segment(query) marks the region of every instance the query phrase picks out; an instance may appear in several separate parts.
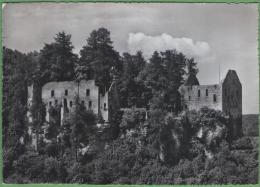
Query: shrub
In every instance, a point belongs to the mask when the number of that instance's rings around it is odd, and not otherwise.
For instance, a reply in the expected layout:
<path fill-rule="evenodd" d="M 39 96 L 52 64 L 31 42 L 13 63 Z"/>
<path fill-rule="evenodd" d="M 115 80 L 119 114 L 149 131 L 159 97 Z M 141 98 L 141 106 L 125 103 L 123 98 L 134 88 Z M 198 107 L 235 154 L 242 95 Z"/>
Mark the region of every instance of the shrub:
<path fill-rule="evenodd" d="M 124 130 L 128 129 L 132 129 L 136 127 L 139 127 L 144 123 L 146 114 L 146 109 L 142 108 L 134 108 L 132 109 L 125 109 L 122 117 L 122 121 L 120 125 L 120 128 Z"/>
<path fill-rule="evenodd" d="M 53 157 L 57 157 L 59 155 L 60 145 L 56 144 L 58 143 L 53 142 L 47 145 L 46 146 L 45 151 L 47 155 Z"/>
<path fill-rule="evenodd" d="M 256 114 L 251 114 L 247 115 L 243 115 L 242 118 L 243 133 L 247 136 L 257 136 L 255 137 L 259 136 L 259 118 L 258 120 L 259 116 Z"/>
<path fill-rule="evenodd" d="M 242 137 L 242 138 L 235 140 L 237 141 L 232 142 L 232 144 L 231 148 L 234 149 L 253 149 L 253 144 L 252 146 L 251 139 L 248 137 Z"/>
<path fill-rule="evenodd" d="M 39 155 L 33 152 L 27 152 L 19 157 L 19 159 L 14 162 L 13 166 L 16 173 L 22 176 L 27 177 L 33 181 L 36 181 L 43 180 L 43 177 L 44 161 L 46 157 L 46 156 Z"/>
<path fill-rule="evenodd" d="M 13 166 L 13 161 L 15 160 L 15 156 L 16 156 L 14 153 L 12 148 L 7 149 L 7 148 L 4 147 L 3 150 L 3 172 L 4 178 L 7 178 L 13 171 L 12 164 Z"/>
<path fill-rule="evenodd" d="M 44 174 L 45 182 L 54 182 L 58 180 L 58 172 L 59 164 L 56 158 L 50 157 L 48 158 L 46 158 L 44 162 L 44 168 L 43 172 Z"/>

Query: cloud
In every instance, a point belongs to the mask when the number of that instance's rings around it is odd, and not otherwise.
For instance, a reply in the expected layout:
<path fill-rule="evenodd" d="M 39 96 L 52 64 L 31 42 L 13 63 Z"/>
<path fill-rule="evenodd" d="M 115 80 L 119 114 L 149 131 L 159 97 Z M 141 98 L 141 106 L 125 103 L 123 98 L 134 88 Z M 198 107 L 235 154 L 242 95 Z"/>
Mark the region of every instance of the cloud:
<path fill-rule="evenodd" d="M 146 58 L 149 58 L 155 50 L 159 51 L 172 50 L 177 50 L 178 52 L 182 52 L 183 54 L 190 58 L 194 58 L 199 61 L 203 62 L 207 61 L 211 61 L 215 58 L 208 43 L 206 42 L 200 41 L 196 41 L 192 40 L 194 39 L 182 37 L 184 38 L 175 38 L 172 36 L 168 34 L 164 33 L 160 35 L 154 36 L 147 35 L 141 32 L 137 32 L 139 33 L 130 33 L 128 37 L 128 42 L 127 40 L 128 48 L 130 53 L 134 53 L 139 50 L 141 50 Z"/>

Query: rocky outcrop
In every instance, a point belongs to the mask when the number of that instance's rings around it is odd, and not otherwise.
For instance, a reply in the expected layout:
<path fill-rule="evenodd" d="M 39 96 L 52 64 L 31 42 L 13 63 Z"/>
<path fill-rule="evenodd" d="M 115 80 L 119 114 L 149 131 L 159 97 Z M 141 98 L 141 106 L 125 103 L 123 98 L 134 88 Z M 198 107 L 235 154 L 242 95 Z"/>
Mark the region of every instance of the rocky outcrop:
<path fill-rule="evenodd" d="M 161 127 L 160 134 L 160 148 L 159 157 L 162 162 L 167 163 L 178 163 L 179 159 L 185 157 L 190 157 L 190 151 L 192 151 L 192 147 L 196 146 L 196 151 L 195 155 L 202 153 L 209 159 L 213 158 L 215 153 L 216 153 L 221 142 L 228 140 L 229 132 L 230 119 L 221 112 L 210 109 L 204 109 L 199 112 L 184 112 L 177 116 L 170 114 L 165 117 L 165 125 Z"/>

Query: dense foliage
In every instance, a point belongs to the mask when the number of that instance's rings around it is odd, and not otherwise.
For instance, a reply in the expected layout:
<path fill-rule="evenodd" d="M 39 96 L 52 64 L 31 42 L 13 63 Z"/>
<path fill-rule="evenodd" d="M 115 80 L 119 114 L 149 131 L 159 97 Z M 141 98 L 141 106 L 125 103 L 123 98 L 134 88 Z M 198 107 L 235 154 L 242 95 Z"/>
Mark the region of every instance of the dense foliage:
<path fill-rule="evenodd" d="M 258 120 L 259 122 L 258 115 L 259 114 L 250 114 L 246 115 L 243 115 L 242 119 L 243 123 L 244 124 L 248 124 L 243 126 L 243 131 L 245 135 L 252 136 L 259 136 L 259 125 Z"/>
<path fill-rule="evenodd" d="M 194 83 L 198 70 L 194 59 L 188 59 L 183 54 L 173 50 L 168 50 L 160 52 L 155 51 L 148 61 L 139 50 L 136 54 L 125 53 L 121 56 L 113 47 L 109 31 L 103 27 L 92 32 L 81 50 L 79 56 L 73 53 L 73 46 L 71 40 L 71 35 L 61 32 L 56 35 L 53 42 L 44 46 L 42 50 L 26 54 L 6 48 L 3 49 L 4 65 L 3 122 L 3 143 L 4 179 L 6 183 L 60 183 L 127 184 L 199 184 L 256 183 L 258 174 L 258 155 L 256 138 L 244 137 L 235 141 L 230 140 L 230 120 L 223 113 L 205 108 L 198 112 L 182 112 L 180 95 L 178 89 L 188 76 Z M 50 120 L 49 124 L 45 120 L 45 107 L 37 93 L 40 93 L 42 85 L 49 81 L 82 80 L 94 79 L 103 91 L 107 90 L 113 80 L 116 81 L 120 100 L 121 110 L 114 115 L 110 125 L 103 125 L 102 116 L 98 116 L 88 110 L 75 97 L 75 110 L 67 114 L 60 127 L 59 106 L 49 108 Z M 32 106 L 27 107 L 27 85 L 35 85 L 34 96 Z M 33 121 L 29 122 L 26 115 L 29 110 L 33 113 Z M 32 146 L 32 134 L 36 135 L 35 150 Z"/>
<path fill-rule="evenodd" d="M 258 164 L 257 159 L 258 155 L 257 146 L 253 144 L 254 139 L 245 137 L 231 143 L 227 141 L 225 135 L 219 139 L 218 137 L 214 137 L 210 140 L 205 140 L 207 132 L 205 129 L 202 137 L 197 135 L 198 130 L 197 126 L 208 129 L 210 124 L 214 123 L 220 125 L 225 129 L 226 125 L 222 114 L 209 110 L 198 113 L 186 113 L 176 117 L 170 113 L 164 117 L 160 114 L 155 112 L 154 116 L 148 120 L 144 119 L 141 111 L 132 110 L 123 115 L 121 127 L 127 126 L 131 132 L 127 133 L 122 131 L 120 137 L 112 141 L 107 142 L 105 146 L 101 149 L 97 145 L 93 146 L 89 152 L 76 161 L 74 156 L 65 151 L 62 156 L 58 150 L 55 155 L 49 155 L 45 154 L 41 155 L 28 151 L 22 155 L 12 163 L 13 172 L 6 180 L 6 182 L 16 182 L 20 183 L 39 182 L 52 182 L 107 184 L 111 183 L 118 184 L 201 184 L 256 183 L 258 174 Z M 212 114 L 217 116 L 218 120 L 211 118 Z M 216 143 L 213 147 L 209 146 L 212 142 Z M 189 121 L 193 118 L 197 118 L 195 121 Z M 157 121 L 163 117 L 164 121 Z M 137 124 L 132 126 L 134 120 Z"/>

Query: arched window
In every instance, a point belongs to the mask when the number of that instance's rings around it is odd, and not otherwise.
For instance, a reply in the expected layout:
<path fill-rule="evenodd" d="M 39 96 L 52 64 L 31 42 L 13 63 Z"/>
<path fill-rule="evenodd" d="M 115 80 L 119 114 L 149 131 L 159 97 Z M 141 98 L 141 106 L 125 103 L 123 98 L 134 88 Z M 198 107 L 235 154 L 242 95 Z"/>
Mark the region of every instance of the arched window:
<path fill-rule="evenodd" d="M 66 88 L 65 92 L 65 96 L 69 95 L 68 94 L 68 90 Z"/>
<path fill-rule="evenodd" d="M 217 97 L 215 93 L 213 96 L 213 101 L 216 102 L 217 102 Z"/>
<path fill-rule="evenodd" d="M 208 89 L 206 89 L 206 96 L 208 96 Z"/>
<path fill-rule="evenodd" d="M 198 90 L 198 97 L 200 97 L 200 90 Z"/>
<path fill-rule="evenodd" d="M 73 103 L 74 102 L 70 101 L 70 107 L 72 107 Z"/>

